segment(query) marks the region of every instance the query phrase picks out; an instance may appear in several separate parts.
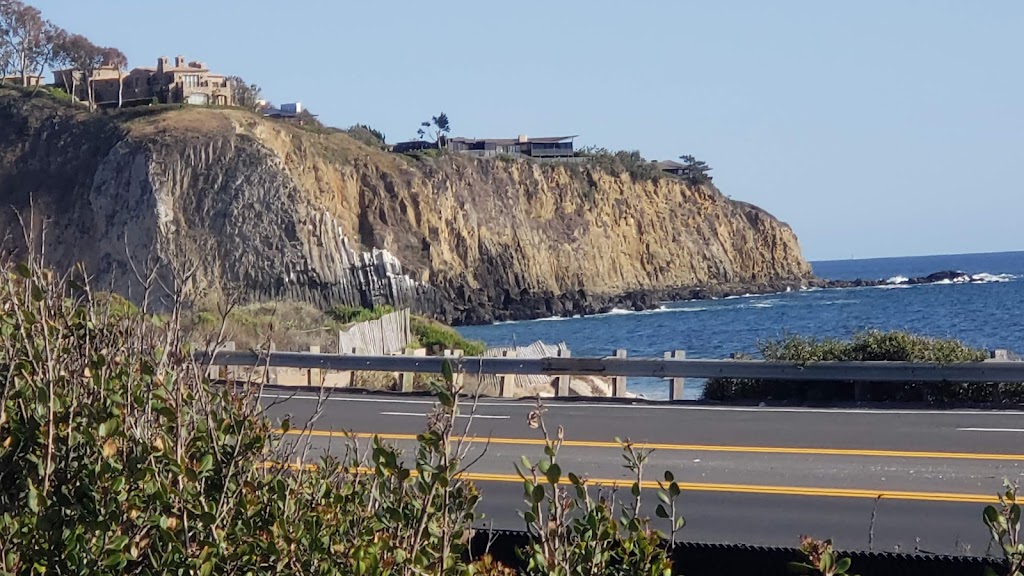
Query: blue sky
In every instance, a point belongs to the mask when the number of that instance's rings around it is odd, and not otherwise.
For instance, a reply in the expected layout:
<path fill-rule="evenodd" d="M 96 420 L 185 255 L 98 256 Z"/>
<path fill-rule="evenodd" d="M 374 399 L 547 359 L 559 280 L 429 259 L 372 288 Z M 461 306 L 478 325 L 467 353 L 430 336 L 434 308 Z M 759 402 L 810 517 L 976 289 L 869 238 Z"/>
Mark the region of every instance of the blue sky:
<path fill-rule="evenodd" d="M 816 0 L 648 1 L 581 0 L 494 2 L 476 0 L 402 1 L 273 1 L 28 0 L 59 25 L 125 51 L 132 66 L 153 65 L 160 54 L 207 61 L 214 70 L 242 76 L 262 86 L 266 97 L 275 102 L 301 101 L 329 125 L 369 124 L 385 132 L 390 142 L 412 138 L 419 122 L 443 110 L 451 118 L 454 134 L 466 136 L 579 135 L 578 144 L 640 150 L 649 159 L 664 159 L 692 153 L 712 165 L 716 184 L 729 196 L 758 204 L 792 225 L 809 260 L 1024 249 L 1020 228 L 1024 207 L 1020 170 L 1024 163 L 1024 1 L 872 0 L 837 2 Z"/>

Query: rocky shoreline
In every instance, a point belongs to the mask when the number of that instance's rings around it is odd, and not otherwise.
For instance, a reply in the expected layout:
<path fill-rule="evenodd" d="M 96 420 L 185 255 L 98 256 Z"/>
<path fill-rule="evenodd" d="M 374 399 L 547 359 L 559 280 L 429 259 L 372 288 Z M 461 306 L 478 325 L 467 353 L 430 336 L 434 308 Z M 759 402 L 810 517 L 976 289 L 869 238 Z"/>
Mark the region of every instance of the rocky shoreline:
<path fill-rule="evenodd" d="M 450 323 L 454 325 L 475 325 L 506 321 L 523 321 L 554 317 L 567 317 L 596 315 L 618 310 L 642 311 L 656 309 L 668 302 L 707 300 L 746 295 L 772 294 L 809 289 L 824 289 L 952 283 L 979 283 L 987 281 L 961 271 L 945 270 L 924 276 L 911 278 L 837 280 L 816 278 L 783 280 L 774 283 L 752 285 L 732 284 L 704 287 L 694 287 L 660 290 L 636 290 L 613 296 L 588 294 L 585 290 L 560 295 L 546 294 L 523 294 L 516 298 L 504 297 L 501 309 L 493 305 L 494 300 L 474 302 L 471 298 L 467 305 L 448 311 Z"/>

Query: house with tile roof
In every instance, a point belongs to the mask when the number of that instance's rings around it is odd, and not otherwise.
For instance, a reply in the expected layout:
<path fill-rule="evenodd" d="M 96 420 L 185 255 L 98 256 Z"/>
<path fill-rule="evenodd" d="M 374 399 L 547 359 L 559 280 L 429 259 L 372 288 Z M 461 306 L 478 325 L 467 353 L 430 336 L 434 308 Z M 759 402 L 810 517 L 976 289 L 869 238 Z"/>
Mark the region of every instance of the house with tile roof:
<path fill-rule="evenodd" d="M 94 72 L 91 79 L 96 103 L 100 105 L 119 102 L 119 98 L 127 103 L 157 102 L 167 104 L 179 103 L 203 105 L 234 105 L 233 91 L 229 81 L 225 75 L 213 73 L 205 63 L 197 61 L 188 61 L 182 56 L 177 56 L 173 63 L 166 57 L 159 58 L 155 67 L 139 67 L 125 73 L 112 66 L 101 67 Z M 73 87 L 77 97 L 84 101 L 88 96 L 84 75 L 79 69 L 54 70 L 54 84 L 70 93 Z"/>

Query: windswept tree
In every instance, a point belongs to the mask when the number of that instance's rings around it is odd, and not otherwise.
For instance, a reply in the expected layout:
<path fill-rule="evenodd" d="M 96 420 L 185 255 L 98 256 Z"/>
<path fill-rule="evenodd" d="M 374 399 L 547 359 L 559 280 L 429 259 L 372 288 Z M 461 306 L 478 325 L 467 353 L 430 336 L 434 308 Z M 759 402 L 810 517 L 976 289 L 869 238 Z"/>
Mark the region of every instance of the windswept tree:
<path fill-rule="evenodd" d="M 67 64 L 73 71 L 69 74 L 72 78 L 70 87 L 72 92 L 77 94 L 77 81 L 79 76 L 86 85 L 87 100 L 91 111 L 95 109 L 95 96 L 92 82 L 97 70 L 103 66 L 105 59 L 115 55 L 108 49 L 97 46 L 82 35 L 68 35 L 54 51 L 58 56 L 58 61 Z"/>
<path fill-rule="evenodd" d="M 232 76 L 227 79 L 231 87 L 234 104 L 237 106 L 246 108 L 255 112 L 261 97 L 261 88 L 254 83 L 250 84 L 239 76 Z"/>
<path fill-rule="evenodd" d="M 123 104 L 123 87 L 124 71 L 127 67 L 128 63 L 127 58 L 123 52 L 115 48 L 107 47 L 101 49 L 101 66 L 106 67 L 112 67 L 117 69 L 119 86 L 118 91 L 118 108 L 121 108 Z"/>
<path fill-rule="evenodd" d="M 698 160 L 692 155 L 684 155 L 679 157 L 683 162 L 684 166 L 684 172 L 683 177 L 692 184 L 699 185 L 706 184 L 712 181 L 712 177 L 708 174 L 711 170 L 706 162 Z"/>
<path fill-rule="evenodd" d="M 428 136 L 437 144 L 439 148 L 443 146 L 443 141 L 450 132 L 450 123 L 446 114 L 442 112 L 437 116 L 432 117 L 430 121 L 426 121 L 422 122 L 417 134 L 422 141 Z"/>
<path fill-rule="evenodd" d="M 29 75 L 39 74 L 52 60 L 54 42 L 63 31 L 43 18 L 39 10 L 18 0 L 0 0 L 0 42 L 5 48 L 0 54 L 5 56 L 9 72 L 20 76 L 22 86 L 29 86 Z"/>
<path fill-rule="evenodd" d="M 0 38 L 0 85 L 4 84 L 7 76 L 11 73 L 14 67 L 15 52 Z M 2 35 L 3 31 L 0 31 L 0 35 Z"/>
<path fill-rule="evenodd" d="M 52 64 L 54 70 L 60 73 L 63 85 L 74 101 L 78 101 L 77 88 L 81 74 L 75 69 L 79 61 L 78 53 L 82 51 L 82 47 L 89 42 L 81 35 L 64 33 L 54 42 Z"/>

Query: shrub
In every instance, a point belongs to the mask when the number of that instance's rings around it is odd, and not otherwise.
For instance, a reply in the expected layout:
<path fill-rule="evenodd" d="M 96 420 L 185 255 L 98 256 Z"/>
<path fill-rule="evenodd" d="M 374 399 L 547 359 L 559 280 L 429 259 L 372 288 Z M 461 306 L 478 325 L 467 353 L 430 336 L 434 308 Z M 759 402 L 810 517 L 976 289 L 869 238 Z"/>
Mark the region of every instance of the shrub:
<path fill-rule="evenodd" d="M 343 324 L 349 324 L 376 320 L 387 314 L 394 312 L 394 308 L 390 306 L 380 306 L 370 309 L 357 307 L 339 306 L 328 311 L 327 315 L 336 322 Z"/>
<path fill-rule="evenodd" d="M 3 270 L 0 279 L 0 549 L 0 573 L 195 574 L 463 575 L 468 574 L 510 575 L 515 572 L 485 556 L 475 563 L 469 546 L 480 493 L 461 473 L 471 466 L 468 428 L 455 435 L 463 390 L 449 362 L 432 390 L 437 401 L 410 455 L 373 438 L 366 452 L 354 439 L 344 443 L 339 453 L 328 452 L 315 466 L 302 465 L 310 436 L 286 419 L 274 425 L 264 416 L 258 381 L 229 388 L 212 386 L 181 336 L 180 318 L 188 300 L 175 296 L 171 310 L 161 319 L 136 309 L 114 310 L 116 299 L 92 293 L 85 279 L 79 284 L 33 265 Z M 556 440 L 546 437 L 545 460 L 520 471 L 532 483 L 527 520 L 539 530 L 524 557 L 530 558 L 530 574 L 664 574 L 670 567 L 660 536 L 639 513 L 642 472 L 649 453 L 624 443 L 635 505 L 618 509 L 611 498 L 591 499 L 585 481 L 570 473 L 564 485 L 556 458 L 564 435 L 560 428 Z M 679 487 L 667 472 L 657 516 L 674 519 Z M 538 490 L 551 497 L 546 514 L 560 523 L 552 533 L 540 521 Z M 530 416 L 531 426 L 544 429 L 539 410 Z M 578 504 L 583 516 L 572 516 L 569 502 Z"/>
<path fill-rule="evenodd" d="M 320 346 L 323 352 L 337 352 L 337 330 L 343 326 L 321 310 L 307 304 L 282 301 L 278 302 L 255 304 L 227 309 L 224 325 L 224 339 L 233 341 L 240 350 L 263 347 L 269 342 L 273 342 L 279 350 L 299 351 L 306 350 L 310 346 Z M 200 342 L 220 338 L 221 314 L 205 310 L 198 310 L 186 315 L 184 324 L 190 338 Z"/>
<path fill-rule="evenodd" d="M 828 540 L 820 541 L 808 536 L 802 536 L 800 550 L 806 559 L 806 562 L 790 564 L 790 569 L 796 574 L 810 574 L 824 576 L 848 576 L 852 561 L 849 557 L 841 557 L 834 551 L 832 541 Z"/>
<path fill-rule="evenodd" d="M 612 152 L 605 148 L 591 146 L 581 148 L 576 152 L 576 156 L 588 158 L 590 164 L 602 170 L 612 174 L 629 174 L 633 180 L 652 180 L 665 176 L 654 163 L 646 160 L 639 151 L 618 151 Z"/>
<path fill-rule="evenodd" d="M 386 137 L 383 133 L 367 125 L 361 124 L 356 124 L 345 131 L 349 136 L 358 141 L 369 146 L 377 148 L 383 148 L 386 144 Z"/>
<path fill-rule="evenodd" d="M 466 356 L 480 356 L 487 350 L 484 343 L 467 339 L 462 336 L 454 329 L 438 322 L 421 317 L 413 316 L 411 320 L 411 329 L 415 347 L 422 347 L 427 348 L 429 352 L 436 354 L 447 349 L 453 349 L 463 350 Z"/>
<path fill-rule="evenodd" d="M 19 266 L 0 277 L 0 382 L 4 382 L 0 411 L 0 573 L 112 574 L 141 573 L 415 574 L 461 574 L 469 570 L 467 533 L 476 517 L 477 489 L 454 475 L 460 466 L 461 445 L 451 436 L 460 401 L 451 386 L 451 373 L 435 391 L 439 404 L 410 459 L 375 438 L 367 455 L 348 442 L 339 457 L 327 456 L 313 469 L 283 464 L 304 451 L 303 442 L 283 443 L 262 413 L 258 384 L 232 390 L 213 388 L 178 337 L 179 302 L 163 321 L 141 312 L 111 313 L 111 301 L 37 267 Z M 279 425 L 287 433 L 291 424 L 286 420 Z"/>
<path fill-rule="evenodd" d="M 564 473 L 558 461 L 558 454 L 564 440 L 564 430 L 560 427 L 552 438 L 543 421 L 543 408 L 539 405 L 528 417 L 530 427 L 540 429 L 545 446 L 543 458 L 534 464 L 525 458 L 515 468 L 523 480 L 526 509 L 522 514 L 532 542 L 521 553 L 527 574 L 558 574 L 567 576 L 655 574 L 672 574 L 672 567 L 669 553 L 675 542 L 675 534 L 685 523 L 676 511 L 680 488 L 669 471 L 664 473 L 665 482 L 659 482 L 657 517 L 670 521 L 671 537 L 665 546 L 665 535 L 651 528 L 649 519 L 641 515 L 641 505 L 644 468 L 651 452 L 640 448 L 628 441 L 622 443 L 625 466 L 632 477 L 629 483 L 632 502 L 616 503 L 615 493 L 599 493 L 595 499 L 586 479 L 570 472 Z"/>
<path fill-rule="evenodd" d="M 855 335 L 851 341 L 791 336 L 759 344 L 759 349 L 764 360 L 805 363 L 827 361 L 888 361 L 927 362 L 945 364 L 982 361 L 988 357 L 986 351 L 970 347 L 956 340 L 938 339 L 902 332 L 867 331 Z M 702 396 L 711 400 L 794 400 L 849 401 L 857 398 L 856 384 L 848 382 L 798 382 L 732 379 L 709 379 Z M 951 383 L 869 383 L 862 383 L 866 399 L 878 401 L 974 402 L 986 402 L 992 398 L 992 387 Z M 1024 386 L 1013 384 L 1001 386 L 1003 401 L 1024 402 Z"/>
<path fill-rule="evenodd" d="M 983 514 L 983 520 L 990 533 L 992 541 L 999 546 L 1007 566 L 1006 575 L 1011 576 L 1024 576 L 1024 543 L 1020 539 L 1020 532 L 1021 510 L 1018 500 L 1019 485 L 1004 478 L 1004 493 L 999 494 L 999 509 L 991 505 L 985 507 Z M 990 568 L 986 568 L 985 575 L 995 576 L 995 572 Z"/>

